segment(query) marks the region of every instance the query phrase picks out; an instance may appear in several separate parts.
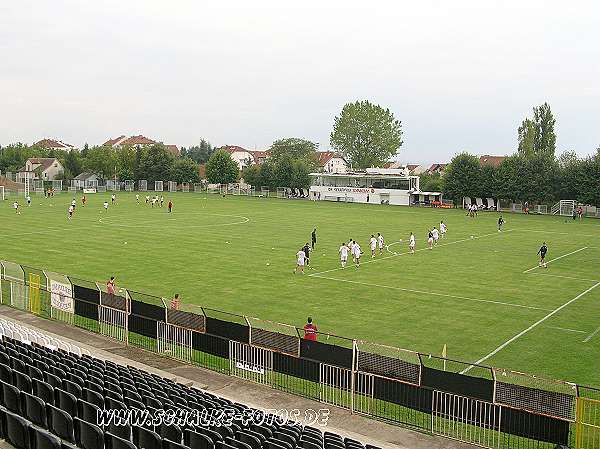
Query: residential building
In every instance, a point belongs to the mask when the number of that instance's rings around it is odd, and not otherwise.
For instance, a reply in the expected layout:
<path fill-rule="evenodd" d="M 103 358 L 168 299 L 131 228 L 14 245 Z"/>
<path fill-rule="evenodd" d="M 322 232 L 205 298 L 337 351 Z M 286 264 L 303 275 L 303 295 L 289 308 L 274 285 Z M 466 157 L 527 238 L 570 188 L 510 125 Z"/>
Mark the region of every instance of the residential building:
<path fill-rule="evenodd" d="M 52 150 L 56 150 L 69 151 L 77 148 L 72 145 L 58 140 L 46 138 L 35 143 L 34 145 L 47 149 Z"/>
<path fill-rule="evenodd" d="M 158 143 L 162 143 L 146 137 L 142 135 L 132 136 L 128 136 L 122 135 L 116 138 L 110 139 L 103 143 L 103 146 L 109 146 L 113 148 L 122 148 L 127 146 L 136 147 L 149 147 L 153 145 Z M 170 145 L 164 145 L 167 150 L 175 156 L 178 157 L 180 154 L 180 149 L 175 145 L 168 144 Z"/>
<path fill-rule="evenodd" d="M 88 172 L 84 172 L 73 178 L 72 186 L 78 189 L 89 188 L 95 188 L 98 184 L 99 178 L 96 174 Z"/>
<path fill-rule="evenodd" d="M 25 182 L 25 179 L 49 181 L 55 180 L 58 175 L 64 173 L 64 168 L 57 158 L 29 158 L 26 162 L 24 167 L 17 173 L 17 182 Z"/>
<path fill-rule="evenodd" d="M 320 152 L 317 152 L 317 157 L 318 165 L 323 172 L 328 173 L 338 173 L 343 174 L 348 172 L 349 167 L 346 161 L 342 155 L 338 153 L 330 151 L 324 151 Z"/>
<path fill-rule="evenodd" d="M 503 161 L 508 157 L 506 156 L 496 156 L 484 155 L 480 157 L 480 165 L 483 166 L 490 165 L 495 167 L 499 167 Z"/>
<path fill-rule="evenodd" d="M 240 146 L 232 145 L 226 145 L 216 149 L 219 150 L 223 150 L 229 153 L 234 161 L 238 164 L 240 170 L 242 170 L 250 165 L 263 164 L 270 155 L 269 151 L 248 150 Z"/>
<path fill-rule="evenodd" d="M 437 164 L 433 164 L 425 171 L 429 174 L 433 174 L 436 173 L 443 174 L 448 164 L 444 163 L 435 163 Z"/>

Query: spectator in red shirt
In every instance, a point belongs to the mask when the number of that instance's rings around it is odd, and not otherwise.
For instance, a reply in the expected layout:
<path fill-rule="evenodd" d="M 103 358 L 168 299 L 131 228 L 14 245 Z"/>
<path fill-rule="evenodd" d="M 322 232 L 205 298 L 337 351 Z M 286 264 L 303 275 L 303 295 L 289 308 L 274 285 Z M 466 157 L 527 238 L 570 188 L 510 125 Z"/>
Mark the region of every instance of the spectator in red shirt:
<path fill-rule="evenodd" d="M 115 277 L 113 276 L 112 275 L 109 281 L 108 281 L 106 285 L 107 289 L 107 293 L 111 299 L 112 297 L 113 299 L 115 292 Z"/>
<path fill-rule="evenodd" d="M 313 318 L 309 317 L 308 316 L 307 323 L 304 327 L 304 339 L 313 341 L 317 341 L 317 334 L 318 330 L 317 326 L 313 324 L 312 319 Z"/>
<path fill-rule="evenodd" d="M 172 211 L 173 204 L 171 200 L 169 200 L 168 205 L 168 212 L 171 213 Z"/>
<path fill-rule="evenodd" d="M 173 299 L 171 301 L 170 305 L 172 310 L 179 310 L 180 304 L 179 294 L 175 294 Z"/>

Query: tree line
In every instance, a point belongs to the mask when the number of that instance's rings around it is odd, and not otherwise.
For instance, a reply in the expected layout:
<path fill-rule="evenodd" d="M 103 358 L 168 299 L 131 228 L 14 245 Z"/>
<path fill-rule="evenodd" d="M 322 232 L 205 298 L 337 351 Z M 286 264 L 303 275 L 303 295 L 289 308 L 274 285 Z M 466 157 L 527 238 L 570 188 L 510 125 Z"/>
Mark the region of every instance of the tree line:
<path fill-rule="evenodd" d="M 556 135 L 554 130 L 555 120 L 548 104 L 544 104 L 533 109 L 533 117 L 524 119 L 517 131 L 518 145 L 516 153 L 505 158 L 498 166 L 481 164 L 478 157 L 465 152 L 455 156 L 442 176 L 428 175 L 421 177 L 420 184 L 422 190 L 442 191 L 446 198 L 454 200 L 455 204 L 459 204 L 463 197 L 490 197 L 520 202 L 547 204 L 563 199 L 573 199 L 585 204 L 600 205 L 600 146 L 594 154 L 580 159 L 572 150 L 556 157 Z"/>

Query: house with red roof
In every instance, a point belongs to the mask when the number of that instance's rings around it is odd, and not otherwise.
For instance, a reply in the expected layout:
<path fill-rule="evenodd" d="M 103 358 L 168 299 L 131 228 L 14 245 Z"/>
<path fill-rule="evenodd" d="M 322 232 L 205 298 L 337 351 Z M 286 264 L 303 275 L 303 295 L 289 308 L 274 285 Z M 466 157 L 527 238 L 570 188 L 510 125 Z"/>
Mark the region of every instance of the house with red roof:
<path fill-rule="evenodd" d="M 64 166 L 55 158 L 29 158 L 26 162 L 24 167 L 20 169 L 16 176 L 18 182 L 25 182 L 25 179 L 50 181 L 55 180 L 58 175 L 64 173 Z"/>
<path fill-rule="evenodd" d="M 234 161 L 238 164 L 240 170 L 242 170 L 250 165 L 261 164 L 266 161 L 270 155 L 269 151 L 248 150 L 240 146 L 234 145 L 226 145 L 222 147 L 216 149 L 219 150 L 223 150 L 229 153 Z"/>
<path fill-rule="evenodd" d="M 317 161 L 320 168 L 323 172 L 330 173 L 347 173 L 349 166 L 347 162 L 344 157 L 340 154 L 335 152 L 329 151 L 321 151 L 317 153 Z"/>
<path fill-rule="evenodd" d="M 480 157 L 480 165 L 483 166 L 489 165 L 498 168 L 507 157 L 508 156 L 498 156 L 484 155 Z"/>
<path fill-rule="evenodd" d="M 445 172 L 446 168 L 449 164 L 443 163 L 435 163 L 437 164 L 433 164 L 425 171 L 429 174 L 432 174 L 437 173 L 442 174 Z"/>
<path fill-rule="evenodd" d="M 127 146 L 136 147 L 148 147 L 158 143 L 162 143 L 146 137 L 142 135 L 133 136 L 129 136 L 121 135 L 122 136 L 108 140 L 101 145 L 105 146 L 109 146 L 113 148 L 122 148 Z M 164 145 L 166 149 L 176 157 L 180 155 L 180 149 L 175 145 Z"/>
<path fill-rule="evenodd" d="M 76 148 L 73 145 L 54 139 L 45 138 L 33 144 L 36 146 L 51 150 L 58 150 L 69 151 Z"/>

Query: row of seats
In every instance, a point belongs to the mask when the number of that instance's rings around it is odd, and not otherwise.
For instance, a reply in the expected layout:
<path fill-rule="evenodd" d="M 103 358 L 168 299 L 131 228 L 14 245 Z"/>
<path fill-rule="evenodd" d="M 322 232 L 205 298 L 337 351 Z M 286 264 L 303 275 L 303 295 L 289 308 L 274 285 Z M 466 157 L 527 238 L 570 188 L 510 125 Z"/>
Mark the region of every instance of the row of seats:
<path fill-rule="evenodd" d="M 222 425 L 208 418 L 228 413 L 240 417 L 249 416 L 260 417 L 262 413 L 246 406 L 135 368 L 97 359 L 85 354 L 79 355 L 39 345 L 11 339 L 5 335 L 0 344 L 0 404 L 5 410 L 0 425 L 9 440 L 19 449 L 42 449 L 35 445 L 39 439 L 76 445 L 82 449 L 184 449 L 188 448 L 289 449 L 378 449 L 354 440 L 290 421 L 282 422 L 268 415 L 264 421 L 237 419 Z M 203 422 L 156 423 L 151 419 L 142 419 L 137 422 L 99 422 L 98 415 L 104 410 L 148 412 L 148 417 L 158 416 L 160 410 L 175 410 L 194 414 L 203 414 Z"/>
<path fill-rule="evenodd" d="M 43 333 L 37 330 L 26 327 L 12 321 L 0 318 L 0 338 L 4 335 L 12 339 L 15 339 L 21 341 L 38 343 L 38 344 L 56 349 L 60 349 L 80 355 L 84 354 L 91 355 L 88 350 L 80 348 L 79 346 L 70 344 L 66 342 Z"/>

